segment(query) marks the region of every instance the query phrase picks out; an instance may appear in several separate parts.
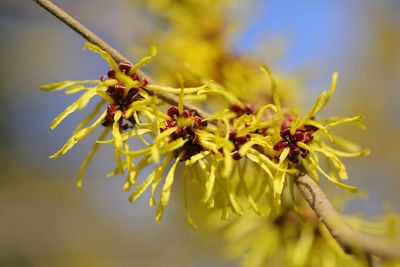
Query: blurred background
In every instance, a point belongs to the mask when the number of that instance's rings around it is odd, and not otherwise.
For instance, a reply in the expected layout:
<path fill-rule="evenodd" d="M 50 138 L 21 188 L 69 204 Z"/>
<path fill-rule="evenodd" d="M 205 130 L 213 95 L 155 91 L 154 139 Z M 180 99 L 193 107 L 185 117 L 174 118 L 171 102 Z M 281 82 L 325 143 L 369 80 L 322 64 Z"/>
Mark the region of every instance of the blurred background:
<path fill-rule="evenodd" d="M 231 262 L 226 262 L 219 256 L 219 252 L 188 227 L 181 211 L 181 197 L 175 193 L 161 224 L 155 222 L 153 209 L 148 208 L 146 198 L 133 205 L 126 201 L 129 195 L 121 191 L 123 178 L 106 178 L 105 174 L 114 167 L 112 152 L 102 149 L 88 169 L 82 191 L 75 187 L 76 172 L 93 139 L 85 140 L 64 157 L 50 160 L 48 156 L 52 154 L 66 141 L 82 114 L 74 114 L 55 130 L 51 132 L 48 125 L 57 114 L 73 101 L 74 97 L 39 91 L 37 85 L 68 79 L 96 79 L 109 68 L 97 55 L 82 50 L 84 40 L 31 1 L 1 0 L 0 5 L 0 58 L 2 62 L 0 69 L 0 266 L 237 266 Z M 239 3 L 221 0 L 220 8 L 225 11 L 226 22 L 217 24 L 207 20 L 213 16 L 208 12 L 197 12 L 198 20 L 221 27 L 217 30 L 227 33 L 224 46 L 235 54 L 244 57 L 248 55 L 260 59 L 275 72 L 302 81 L 297 96 L 298 106 L 307 109 L 319 93 L 329 86 L 331 74 L 339 70 L 341 77 L 337 92 L 324 115 L 344 116 L 362 113 L 366 118 L 367 131 L 349 127 L 342 130 L 349 138 L 372 150 L 369 157 L 347 161 L 351 182 L 367 192 L 363 197 L 350 202 L 343 210 L 347 213 L 359 212 L 368 217 L 378 216 L 390 210 L 400 213 L 399 185 L 400 115 L 400 0 L 334 1 L 243 1 Z M 134 60 L 146 55 L 146 45 L 151 41 L 160 48 L 160 59 L 168 52 L 167 44 L 154 37 L 154 29 L 166 28 L 160 36 L 172 34 L 155 13 L 163 11 L 152 5 L 153 1 L 60 0 L 55 2 L 112 45 Z M 172 1 L 163 0 L 164 9 Z M 156 59 L 155 64 L 166 65 Z"/>

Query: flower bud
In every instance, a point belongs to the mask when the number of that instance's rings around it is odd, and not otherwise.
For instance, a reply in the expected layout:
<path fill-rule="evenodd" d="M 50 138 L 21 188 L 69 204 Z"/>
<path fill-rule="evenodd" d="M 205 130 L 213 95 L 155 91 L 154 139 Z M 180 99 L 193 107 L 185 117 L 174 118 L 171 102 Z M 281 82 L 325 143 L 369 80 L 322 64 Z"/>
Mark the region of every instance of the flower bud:
<path fill-rule="evenodd" d="M 125 62 L 121 62 L 119 65 L 119 68 L 122 72 L 127 73 L 131 70 L 132 66 L 130 63 Z"/>
<path fill-rule="evenodd" d="M 235 151 L 231 152 L 231 155 L 234 160 L 238 160 L 241 159 L 241 155 L 239 154 L 238 150 L 233 150 Z"/>
<path fill-rule="evenodd" d="M 111 79 L 115 79 L 116 78 L 115 71 L 111 69 L 111 71 L 110 69 L 107 73 L 108 78 Z"/>
<path fill-rule="evenodd" d="M 179 111 L 177 107 L 175 106 L 170 107 L 167 111 L 168 112 L 166 112 L 169 117 L 174 118 L 178 116 L 179 115 Z"/>

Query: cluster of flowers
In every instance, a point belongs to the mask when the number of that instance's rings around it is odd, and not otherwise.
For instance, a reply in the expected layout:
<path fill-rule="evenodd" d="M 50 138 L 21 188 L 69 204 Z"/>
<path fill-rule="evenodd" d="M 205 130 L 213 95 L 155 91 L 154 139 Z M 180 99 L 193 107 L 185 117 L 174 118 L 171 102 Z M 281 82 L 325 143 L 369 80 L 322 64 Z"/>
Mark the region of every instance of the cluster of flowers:
<path fill-rule="evenodd" d="M 299 163 L 298 157 L 300 154 L 302 158 L 306 158 L 309 152 L 305 149 L 298 146 L 297 143 L 301 142 L 305 144 L 309 144 L 313 139 L 313 133 L 319 129 L 313 126 L 306 125 L 298 129 L 292 134 L 290 128 L 291 122 L 295 118 L 292 116 L 288 116 L 281 125 L 280 136 L 283 139 L 274 145 L 273 149 L 277 151 L 281 151 L 288 147 L 289 149 L 288 159 L 294 163 Z"/>
<path fill-rule="evenodd" d="M 187 141 L 183 146 L 176 151 L 176 156 L 181 155 L 181 162 L 189 159 L 193 156 L 203 151 L 203 147 L 202 147 L 196 134 L 196 130 L 200 129 L 204 129 L 208 125 L 207 121 L 203 121 L 200 116 L 195 116 L 193 111 L 187 110 L 179 111 L 178 107 L 172 106 L 166 112 L 170 119 L 164 122 L 166 128 L 161 128 L 160 131 L 162 132 L 166 130 L 175 129 L 169 136 L 172 141 L 181 138 Z"/>
<path fill-rule="evenodd" d="M 119 82 L 115 84 L 108 86 L 103 97 L 109 102 L 107 109 L 107 113 L 102 124 L 104 126 L 111 126 L 114 122 L 114 118 L 115 114 L 119 111 L 121 112 L 121 117 L 119 121 L 120 130 L 132 129 L 135 123 L 135 119 L 130 113 L 128 118 L 126 112 L 129 108 L 132 103 L 144 99 L 139 94 L 139 89 L 146 85 L 149 82 L 146 80 L 141 81 L 138 76 L 135 72 L 130 74 L 132 67 L 129 63 L 120 63 L 118 67 L 120 71 L 130 77 L 134 81 L 140 82 L 136 87 L 129 88 L 123 83 Z M 105 82 L 107 80 L 116 80 L 116 73 L 114 69 L 110 69 L 105 76 L 104 74 L 100 79 L 101 82 Z"/>
<path fill-rule="evenodd" d="M 271 78 L 273 102 L 256 108 L 250 103 L 244 103 L 237 97 L 218 84 L 211 81 L 199 87 L 175 88 L 151 84 L 146 80 L 140 78 L 137 72 L 142 66 L 149 62 L 156 52 L 134 64 L 124 63 L 117 64 L 106 52 L 88 43 L 85 47 L 100 54 L 112 68 L 99 80 L 67 81 L 41 86 L 45 90 L 60 90 L 65 89 L 66 93 L 84 92 L 80 98 L 64 110 L 51 124 L 51 128 L 55 128 L 61 121 L 74 111 L 84 108 L 95 95 L 101 99 L 92 112 L 80 123 L 72 136 L 61 149 L 50 157 L 57 157 L 66 153 L 78 142 L 99 126 L 105 126 L 93 148 L 83 162 L 78 175 L 78 187 L 82 186 L 82 177 L 85 169 L 101 144 L 113 144 L 116 158 L 116 168 L 110 175 L 127 174 L 123 190 L 128 191 L 134 189 L 129 199 L 132 203 L 141 196 L 146 189 L 151 188 L 150 206 L 156 205 L 156 192 L 163 180 L 155 219 L 160 222 L 165 207 L 168 203 L 174 179 L 175 171 L 180 161 L 184 163 L 185 178 L 198 182 L 203 193 L 202 201 L 207 207 L 220 209 L 225 220 L 231 211 L 241 216 L 245 212 L 244 202 L 258 214 L 268 214 L 275 208 L 280 208 L 282 195 L 285 188 L 293 186 L 293 181 L 300 172 L 305 171 L 317 181 L 319 173 L 340 187 L 352 191 L 357 188 L 342 183 L 341 179 L 347 179 L 345 167 L 339 158 L 360 156 L 368 153 L 355 145 L 328 132 L 329 128 L 346 123 L 354 123 L 362 126 L 362 116 L 316 120 L 316 116 L 329 101 L 335 89 L 338 75 L 334 73 L 332 85 L 328 91 L 323 92 L 309 112 L 301 118 L 295 110 L 288 111 L 282 108 L 276 84 L 268 68 L 261 68 Z M 226 103 L 226 108 L 201 118 L 196 110 L 185 109 L 184 100 L 200 96 L 204 99 L 212 94 L 222 96 Z M 163 102 L 156 96 L 158 92 L 178 95 L 179 100 L 176 106 L 162 109 Z M 144 180 L 138 175 L 145 167 L 152 164 L 156 164 L 151 173 Z M 143 148 L 133 150 L 129 148 L 134 140 L 142 144 Z M 327 160 L 329 171 L 325 171 L 320 162 L 322 158 Z M 328 145 L 329 142 L 344 148 L 343 151 Z M 260 208 L 261 203 L 267 201 L 273 204 Z M 189 213 L 187 213 L 189 222 L 194 226 Z M 105 140 L 111 131 L 112 139 Z"/>

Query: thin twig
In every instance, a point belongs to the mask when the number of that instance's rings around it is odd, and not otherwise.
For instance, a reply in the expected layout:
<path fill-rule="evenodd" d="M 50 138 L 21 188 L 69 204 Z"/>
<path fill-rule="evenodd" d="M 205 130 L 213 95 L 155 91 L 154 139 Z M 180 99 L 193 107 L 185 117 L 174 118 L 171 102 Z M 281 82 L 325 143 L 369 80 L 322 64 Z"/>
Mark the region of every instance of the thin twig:
<path fill-rule="evenodd" d="M 112 47 L 99 37 L 66 12 L 55 4 L 48 0 L 32 0 L 35 2 L 60 20 L 89 42 L 99 47 L 103 50 L 107 52 L 117 63 L 125 62 L 133 64 L 118 51 Z M 147 92 L 150 94 L 154 94 L 163 101 L 169 104 L 174 105 L 178 105 L 178 96 L 159 92 Z M 208 116 L 207 112 L 185 102 L 184 105 L 185 109 L 191 110 L 196 112 L 200 116 L 204 118 Z M 143 72 L 139 70 L 137 73 L 141 80 L 146 80 L 152 84 L 156 82 Z"/>
<path fill-rule="evenodd" d="M 388 240 L 364 234 L 351 228 L 348 224 L 346 224 L 342 217 L 331 204 L 322 190 L 309 176 L 304 175 L 297 178 L 296 182 L 299 189 L 303 196 L 322 222 L 324 223 L 329 230 L 332 236 L 337 240 L 339 244 L 347 250 L 360 251 L 383 258 L 392 259 L 400 259 L 400 244 L 388 241 Z"/>

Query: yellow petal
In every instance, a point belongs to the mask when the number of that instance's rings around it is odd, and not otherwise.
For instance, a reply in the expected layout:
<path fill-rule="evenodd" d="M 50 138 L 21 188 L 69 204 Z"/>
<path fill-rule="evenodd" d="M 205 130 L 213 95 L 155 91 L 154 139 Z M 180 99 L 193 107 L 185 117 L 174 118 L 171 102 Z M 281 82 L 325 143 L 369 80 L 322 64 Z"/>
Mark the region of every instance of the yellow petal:
<path fill-rule="evenodd" d="M 166 144 L 161 147 L 161 153 L 164 154 L 165 154 L 176 151 L 178 149 L 184 145 L 188 140 L 185 140 L 181 138 L 179 138 Z"/>
<path fill-rule="evenodd" d="M 151 184 L 155 177 L 155 174 L 156 170 L 154 169 L 148 176 L 141 185 L 137 187 L 135 192 L 129 197 L 129 201 L 132 203 L 136 201 L 144 192 Z"/>
<path fill-rule="evenodd" d="M 286 147 L 281 153 L 279 157 L 279 163 L 282 164 L 283 162 L 287 157 L 289 155 L 290 149 L 289 147 Z"/>
<path fill-rule="evenodd" d="M 152 132 L 152 130 L 148 129 L 136 129 L 136 128 L 126 133 L 121 134 L 121 137 L 122 141 L 125 141 L 132 137 L 136 136 L 140 136 L 145 134 L 148 133 Z M 97 142 L 103 144 L 109 144 L 114 142 L 114 139 L 108 139 L 110 140 L 96 141 Z"/>
<path fill-rule="evenodd" d="M 355 186 L 344 184 L 334 179 L 325 172 L 319 165 L 312 161 L 314 160 L 310 158 L 310 159 L 315 165 L 319 172 L 324 176 L 330 181 L 336 185 L 341 188 L 349 191 L 354 193 L 358 191 L 358 188 Z"/>
<path fill-rule="evenodd" d="M 86 86 L 82 85 L 74 85 L 76 86 L 72 86 L 66 89 L 65 92 L 67 94 L 72 94 L 88 89 L 90 89 Z"/>
<path fill-rule="evenodd" d="M 151 61 L 151 59 L 157 55 L 157 48 L 155 46 L 151 46 L 150 49 L 151 55 L 146 57 L 145 57 L 135 64 L 134 64 L 129 72 L 129 74 L 133 74 L 134 73 L 143 66 L 147 64 L 147 63 Z"/>
<path fill-rule="evenodd" d="M 160 223 L 163 213 L 164 209 L 168 203 L 169 201 L 171 191 L 171 187 L 173 183 L 174 179 L 175 172 L 177 165 L 179 162 L 180 158 L 178 157 L 175 161 L 175 162 L 171 167 L 166 177 L 161 193 L 159 205 L 157 209 L 156 216 L 156 221 Z"/>
<path fill-rule="evenodd" d="M 275 201 L 277 201 L 280 207 L 281 201 L 281 196 L 283 192 L 284 186 L 286 179 L 285 180 L 286 174 L 286 172 L 284 171 L 278 171 L 275 176 L 273 180 L 274 196 Z M 283 170 L 288 167 L 288 161 L 286 161 L 282 163 L 282 168 Z"/>
<path fill-rule="evenodd" d="M 122 115 L 122 113 L 119 109 L 115 114 L 114 116 L 114 120 L 112 128 L 112 132 L 114 143 L 114 148 L 116 160 L 116 164 L 117 170 L 121 173 L 123 173 L 121 158 L 122 140 L 120 131 L 119 127 L 120 127 L 119 121 Z"/>
<path fill-rule="evenodd" d="M 80 130 L 74 134 L 72 136 L 63 146 L 60 150 L 53 154 L 50 158 L 55 158 L 60 156 L 64 154 L 70 150 L 74 145 L 89 134 L 98 126 L 102 123 L 107 112 L 103 112 L 95 122 L 90 126 L 86 128 Z"/>
<path fill-rule="evenodd" d="M 224 164 L 223 166 L 223 170 L 221 174 L 223 178 L 229 178 L 233 168 L 233 159 L 230 153 L 230 149 L 229 151 L 226 147 L 223 147 L 223 156 L 224 154 L 223 160 Z"/>
<path fill-rule="evenodd" d="M 64 89 L 70 87 L 74 85 L 81 84 L 88 84 L 86 83 L 92 84 L 96 84 L 100 82 L 99 80 L 64 80 L 66 81 L 62 81 L 50 84 L 37 86 L 41 89 L 47 91 L 56 91 Z"/>
<path fill-rule="evenodd" d="M 167 166 L 170 162 L 173 156 L 172 152 L 171 154 L 167 154 L 165 158 L 160 165 L 156 167 L 156 172 L 155 177 L 152 183 L 152 187 L 151 192 L 152 196 L 151 199 L 152 201 L 150 202 L 152 207 L 155 203 L 155 194 L 162 177 L 163 173 Z"/>
<path fill-rule="evenodd" d="M 208 86 L 208 84 L 203 85 L 198 87 L 187 87 L 175 88 L 166 86 L 162 86 L 153 84 L 149 84 L 145 86 L 145 90 L 146 89 L 150 91 L 159 91 L 167 93 L 176 94 L 180 94 L 182 89 L 183 89 L 184 93 L 187 94 L 192 94 L 197 93 Z"/>
<path fill-rule="evenodd" d="M 265 65 L 261 67 L 262 72 L 263 71 L 267 74 L 270 79 L 271 85 L 271 89 L 273 101 L 277 109 L 277 113 L 281 111 L 281 106 L 279 94 L 277 88 L 277 84 L 270 70 L 267 66 L 266 67 Z"/>
<path fill-rule="evenodd" d="M 90 43 L 86 43 L 84 46 L 84 48 L 91 50 L 93 52 L 97 53 L 110 65 L 113 70 L 118 71 L 119 71 L 119 69 L 118 65 L 110 55 L 99 47 Z"/>
<path fill-rule="evenodd" d="M 339 74 L 340 73 L 336 72 L 332 74 L 332 82 L 329 90 L 323 104 L 321 105 L 320 109 L 321 109 L 328 103 L 336 89 L 337 84 L 339 76 Z"/>
<path fill-rule="evenodd" d="M 74 132 L 75 133 L 77 132 L 87 125 L 100 111 L 105 103 L 104 99 L 103 101 L 102 99 L 93 109 L 78 125 L 75 129 Z"/>
<path fill-rule="evenodd" d="M 136 180 L 138 176 L 138 175 L 144 167 L 145 168 L 150 162 L 150 156 L 148 155 L 140 159 L 140 160 L 135 169 L 130 174 L 129 179 L 132 184 L 136 184 Z"/>
<path fill-rule="evenodd" d="M 75 111 L 82 108 L 87 105 L 87 104 L 92 97 L 96 95 L 97 94 L 93 91 L 87 91 L 80 97 L 63 111 L 54 119 L 50 125 L 50 129 L 55 129 L 66 117 Z"/>
<path fill-rule="evenodd" d="M 188 180 L 189 179 L 187 175 L 184 175 L 184 200 L 185 212 L 187 220 L 187 221 L 192 229 L 196 230 L 197 228 L 196 224 L 194 222 L 190 213 L 189 207 L 189 203 Z"/>
<path fill-rule="evenodd" d="M 273 178 L 273 175 L 271 171 L 262 161 L 259 157 L 250 153 L 249 153 L 245 155 L 247 156 L 246 157 L 255 163 L 264 170 L 265 173 L 271 178 Z"/>
<path fill-rule="evenodd" d="M 84 172 L 90 161 L 91 161 L 95 154 L 97 152 L 100 145 L 99 143 L 95 143 L 90 151 L 82 163 L 82 164 L 79 170 L 77 180 L 77 187 L 80 188 L 82 187 L 82 180 Z M 109 131 L 109 128 L 105 128 L 98 138 L 100 140 L 104 139 L 107 135 Z"/>
<path fill-rule="evenodd" d="M 364 121 L 364 117 L 363 115 L 360 115 L 356 116 L 348 118 L 335 118 L 335 120 L 327 125 L 326 127 L 327 129 L 343 124 L 354 124 L 360 127 L 361 128 L 365 129 Z"/>
<path fill-rule="evenodd" d="M 232 207 L 233 212 L 238 215 L 241 216 L 244 214 L 244 211 L 237 198 L 233 191 L 229 192 L 229 200 Z"/>
<path fill-rule="evenodd" d="M 204 158 L 210 154 L 212 152 L 205 150 L 207 151 L 204 151 L 192 156 L 191 158 L 185 161 L 185 165 L 187 166 L 191 165 L 195 163 L 199 160 Z"/>
<path fill-rule="evenodd" d="M 214 160 L 211 165 L 209 175 L 205 178 L 207 179 L 205 185 L 206 190 L 202 200 L 203 203 L 207 203 L 210 201 L 214 187 L 216 175 L 216 171 L 217 165 L 218 164 L 216 160 Z"/>

